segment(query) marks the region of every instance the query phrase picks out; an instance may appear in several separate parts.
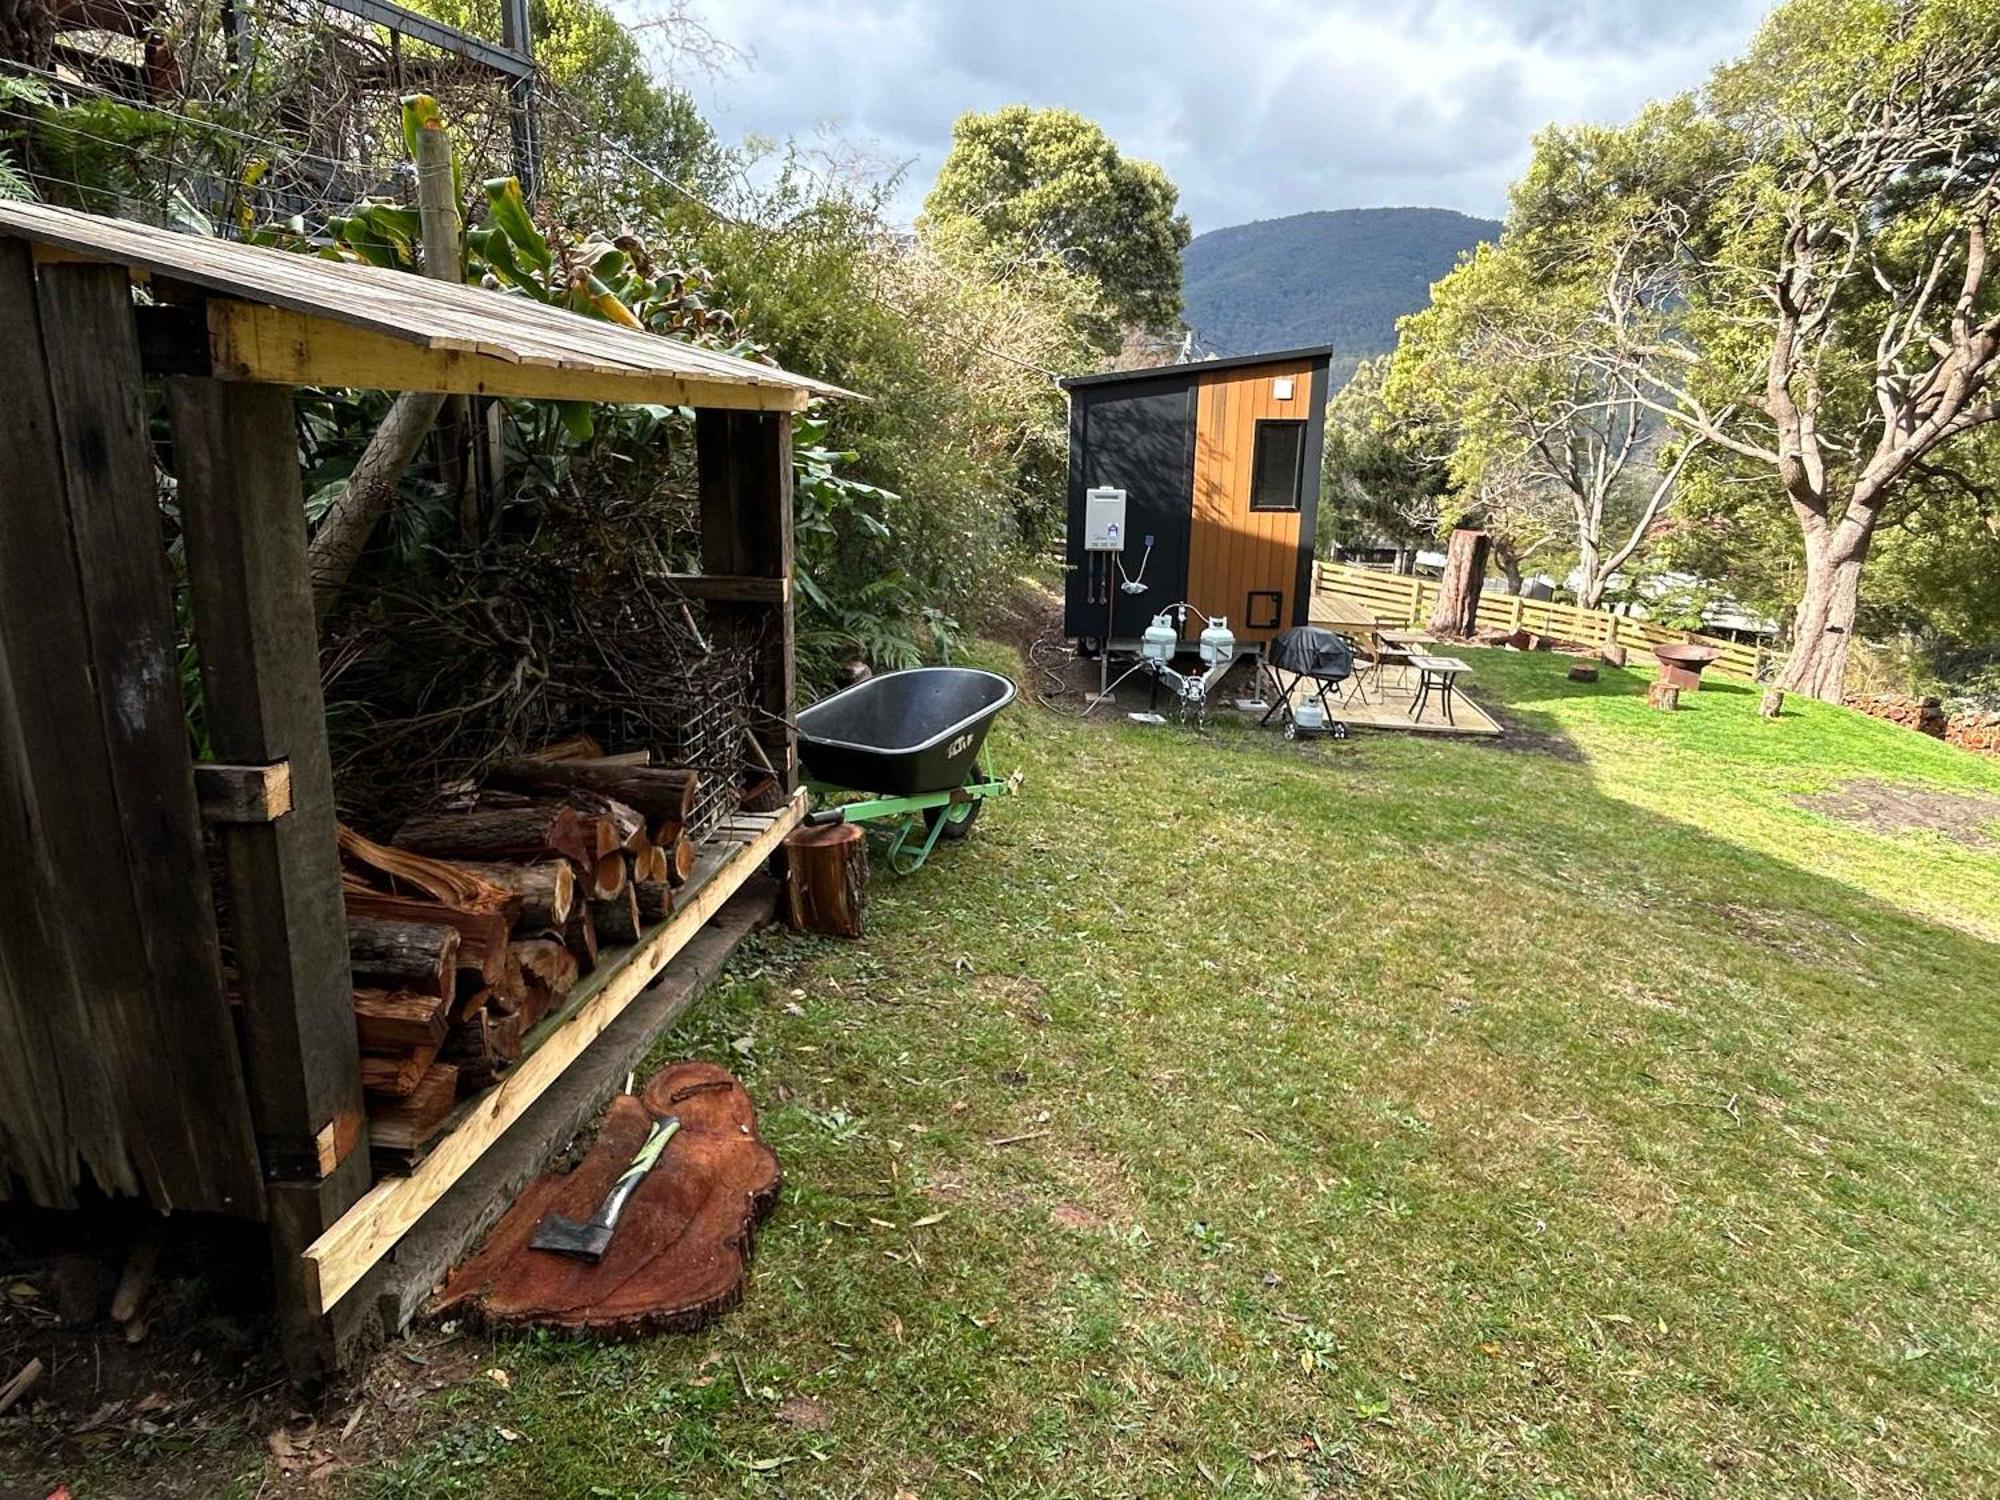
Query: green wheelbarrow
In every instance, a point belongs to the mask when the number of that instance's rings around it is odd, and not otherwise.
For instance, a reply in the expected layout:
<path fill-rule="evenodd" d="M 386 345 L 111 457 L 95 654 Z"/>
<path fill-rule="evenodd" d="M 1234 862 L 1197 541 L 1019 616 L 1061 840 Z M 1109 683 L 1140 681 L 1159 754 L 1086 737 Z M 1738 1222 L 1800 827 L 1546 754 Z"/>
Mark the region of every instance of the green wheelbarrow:
<path fill-rule="evenodd" d="M 799 756 L 818 800 L 854 795 L 850 800 L 830 801 L 806 817 L 807 824 L 881 824 L 890 868 L 905 875 L 921 868 L 939 841 L 966 838 L 986 799 L 1018 791 L 1022 775 L 996 776 L 984 747 L 993 718 L 1016 697 L 1015 683 L 1000 675 L 972 668 L 928 667 L 881 674 L 839 691 L 799 712 Z"/>

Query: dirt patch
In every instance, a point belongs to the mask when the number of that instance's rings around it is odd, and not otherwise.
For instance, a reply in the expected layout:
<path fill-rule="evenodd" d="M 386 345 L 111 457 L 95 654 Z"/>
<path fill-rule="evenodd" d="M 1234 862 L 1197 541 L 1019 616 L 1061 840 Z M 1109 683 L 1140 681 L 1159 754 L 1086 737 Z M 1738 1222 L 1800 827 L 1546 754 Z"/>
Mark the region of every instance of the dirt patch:
<path fill-rule="evenodd" d="M 1970 849 L 2000 849 L 1996 828 L 2000 823 L 2000 796 L 1984 793 L 1950 793 L 1868 779 L 1855 779 L 1816 794 L 1794 796 L 1793 801 L 1801 808 L 1887 836 L 1914 830 L 1935 832 Z"/>
<path fill-rule="evenodd" d="M 1104 1221 L 1100 1216 L 1073 1203 L 1060 1202 L 1051 1211 L 1051 1221 L 1060 1228 L 1079 1231 L 1093 1230 L 1101 1227 Z"/>
<path fill-rule="evenodd" d="M 1037 981 L 1019 975 L 981 975 L 973 981 L 973 988 L 982 998 L 996 1002 L 1032 1025 L 1046 1025 L 1051 1018 L 1045 1007 L 1046 988 Z"/>
<path fill-rule="evenodd" d="M 779 1421 L 797 1430 L 817 1432 L 827 1430 L 832 1424 L 831 1412 L 821 1403 L 805 1396 L 792 1396 L 783 1401 L 777 1409 L 776 1415 Z"/>

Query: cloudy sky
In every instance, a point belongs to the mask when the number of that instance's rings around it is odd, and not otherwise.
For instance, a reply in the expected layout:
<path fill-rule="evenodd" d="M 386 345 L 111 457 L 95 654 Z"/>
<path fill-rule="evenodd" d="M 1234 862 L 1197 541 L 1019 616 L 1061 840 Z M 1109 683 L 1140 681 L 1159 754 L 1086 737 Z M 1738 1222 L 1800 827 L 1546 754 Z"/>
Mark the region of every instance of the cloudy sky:
<path fill-rule="evenodd" d="M 747 59 L 719 77 L 682 76 L 724 136 L 844 140 L 880 164 L 907 167 L 900 216 L 912 217 L 946 150 L 955 116 L 1014 102 L 1071 107 L 1101 122 L 1126 152 L 1161 162 L 1179 186 L 1196 231 L 1318 208 L 1423 204 L 1497 217 L 1535 129 L 1551 120 L 1620 119 L 1645 99 L 1695 84 L 1750 37 L 1764 0 L 1112 0 L 692 0 L 691 9 Z"/>

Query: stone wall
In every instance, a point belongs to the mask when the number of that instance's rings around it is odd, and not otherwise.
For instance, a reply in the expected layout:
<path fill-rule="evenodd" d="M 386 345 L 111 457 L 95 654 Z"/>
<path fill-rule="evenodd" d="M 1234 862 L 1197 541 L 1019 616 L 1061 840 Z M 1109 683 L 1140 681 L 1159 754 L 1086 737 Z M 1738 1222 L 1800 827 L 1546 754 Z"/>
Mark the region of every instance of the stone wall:
<path fill-rule="evenodd" d="M 1979 753 L 2000 754 L 2000 712 L 1969 710 L 1948 714 L 1936 697 L 1919 698 L 1894 694 L 1873 695 L 1848 695 L 1846 705 L 1862 712 Z"/>

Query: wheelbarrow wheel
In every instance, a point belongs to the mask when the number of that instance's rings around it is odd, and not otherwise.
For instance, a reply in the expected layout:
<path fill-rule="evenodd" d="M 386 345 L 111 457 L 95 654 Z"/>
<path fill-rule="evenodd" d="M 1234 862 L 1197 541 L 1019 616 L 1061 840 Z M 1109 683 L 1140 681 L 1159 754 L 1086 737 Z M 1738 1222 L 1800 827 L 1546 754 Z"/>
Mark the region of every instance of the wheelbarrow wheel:
<path fill-rule="evenodd" d="M 983 799 L 974 799 L 969 801 L 924 809 L 924 816 L 927 831 L 935 827 L 943 819 L 943 827 L 938 836 L 940 840 L 958 841 L 968 837 L 983 805 Z"/>

